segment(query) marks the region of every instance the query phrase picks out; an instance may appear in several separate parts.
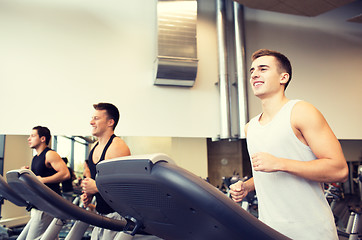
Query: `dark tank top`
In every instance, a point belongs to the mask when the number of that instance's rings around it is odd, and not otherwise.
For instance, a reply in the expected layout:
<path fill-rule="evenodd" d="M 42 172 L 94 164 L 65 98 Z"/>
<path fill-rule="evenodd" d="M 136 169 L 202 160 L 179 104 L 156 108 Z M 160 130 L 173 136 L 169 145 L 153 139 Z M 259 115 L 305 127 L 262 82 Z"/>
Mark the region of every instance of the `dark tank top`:
<path fill-rule="evenodd" d="M 70 178 L 62 182 L 62 187 L 61 189 L 63 193 L 66 192 L 73 192 L 74 190 L 73 185 L 73 181 L 74 171 L 69 167 L 68 166 L 68 170 L 70 174 Z"/>
<path fill-rule="evenodd" d="M 36 175 L 43 177 L 48 177 L 53 175 L 57 173 L 57 171 L 52 168 L 53 167 L 49 168 L 45 165 L 46 153 L 49 151 L 54 151 L 48 147 L 46 147 L 41 153 L 39 156 L 37 155 L 34 156 L 32 160 L 31 169 L 34 173 Z M 46 187 L 47 186 L 55 192 L 59 194 L 60 195 L 61 193 L 60 188 L 60 184 L 58 183 L 45 183 Z"/>
<path fill-rule="evenodd" d="M 113 134 L 108 141 L 97 164 L 95 164 L 94 165 L 93 158 L 93 154 L 94 150 L 98 145 L 98 143 L 93 147 L 89 155 L 88 164 L 89 170 L 90 168 L 91 178 L 95 180 L 96 172 L 96 165 L 105 159 L 106 152 L 113 140 L 116 136 Z M 97 193 L 95 194 L 96 200 L 96 209 L 98 213 L 102 214 L 106 214 L 110 213 L 115 212 L 106 202 L 101 196 L 99 193 Z"/>

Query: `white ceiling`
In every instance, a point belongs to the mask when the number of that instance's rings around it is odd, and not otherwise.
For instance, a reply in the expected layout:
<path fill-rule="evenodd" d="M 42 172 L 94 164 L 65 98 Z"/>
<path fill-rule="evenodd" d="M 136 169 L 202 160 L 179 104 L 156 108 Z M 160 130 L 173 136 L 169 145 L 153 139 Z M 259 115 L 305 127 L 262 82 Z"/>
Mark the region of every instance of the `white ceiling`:
<path fill-rule="evenodd" d="M 296 0 L 233 0 L 247 7 L 257 9 L 283 13 L 296 15 L 313 17 L 332 10 L 341 7 L 345 5 L 360 0 L 302 0 L 304 1 Z M 362 14 L 355 16 L 353 16 L 347 21 L 353 22 L 362 23 Z M 362 9 L 360 9 L 361 13 L 362 13 Z"/>

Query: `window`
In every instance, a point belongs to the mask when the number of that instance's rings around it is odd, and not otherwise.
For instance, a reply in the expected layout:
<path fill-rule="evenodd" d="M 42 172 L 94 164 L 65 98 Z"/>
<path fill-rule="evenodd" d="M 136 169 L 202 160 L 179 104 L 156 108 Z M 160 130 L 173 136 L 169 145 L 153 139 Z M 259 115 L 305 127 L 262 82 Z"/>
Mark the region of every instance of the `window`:
<path fill-rule="evenodd" d="M 62 158 L 65 157 L 68 159 L 68 166 L 72 168 L 77 176 L 82 177 L 84 168 L 84 162 L 87 158 L 88 152 L 88 142 L 81 137 L 67 136 L 54 136 L 53 145 L 52 147 Z"/>
<path fill-rule="evenodd" d="M 75 137 L 74 146 L 74 171 L 77 172 L 82 173 L 83 175 L 84 167 L 84 163 L 87 158 L 88 158 L 88 144 L 84 139 L 77 137 Z"/>
<path fill-rule="evenodd" d="M 64 136 L 55 136 L 54 139 L 57 139 L 53 141 L 53 147 L 52 147 L 62 158 L 65 157 L 68 159 L 69 163 L 71 162 L 72 154 L 72 138 L 71 138 Z"/>

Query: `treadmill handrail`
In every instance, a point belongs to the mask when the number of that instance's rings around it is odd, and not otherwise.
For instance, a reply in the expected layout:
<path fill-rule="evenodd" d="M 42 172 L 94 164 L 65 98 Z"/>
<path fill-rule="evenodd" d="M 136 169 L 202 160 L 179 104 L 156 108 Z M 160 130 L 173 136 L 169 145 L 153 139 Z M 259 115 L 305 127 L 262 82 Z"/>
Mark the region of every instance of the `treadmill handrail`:
<path fill-rule="evenodd" d="M 17 183 L 21 182 L 23 184 L 23 188 L 28 189 L 35 194 L 27 196 L 31 199 L 26 199 L 38 209 L 46 212 L 55 217 L 63 220 L 68 217 L 71 219 L 74 219 L 82 221 L 98 227 L 105 228 L 116 231 L 122 231 L 125 225 L 124 221 L 109 218 L 98 214 L 77 206 L 62 197 L 53 191 L 44 184 L 40 182 L 34 174 L 29 170 L 20 169 L 22 170 L 13 170 L 8 172 L 7 175 L 16 174 L 18 175 L 18 181 L 14 178 L 8 178 L 9 184 L 10 186 L 17 181 Z M 20 185 L 13 185 L 14 188 L 16 188 Z M 65 214 L 58 214 L 62 212 Z"/>
<path fill-rule="evenodd" d="M 14 191 L 8 184 L 5 180 L 3 176 L 0 175 L 0 196 L 5 199 L 11 202 L 20 207 L 27 207 L 28 205 L 25 200 Z"/>
<path fill-rule="evenodd" d="M 148 160 L 152 162 L 154 164 L 161 161 L 166 162 L 170 164 L 176 164 L 169 156 L 163 153 L 155 153 L 151 154 L 137 155 L 137 159 L 140 160 Z M 112 159 L 108 159 L 106 162 L 118 161 L 123 160 L 134 160 L 135 156 L 131 156 L 120 157 Z M 99 164 L 103 163 L 103 161 L 99 163 Z"/>

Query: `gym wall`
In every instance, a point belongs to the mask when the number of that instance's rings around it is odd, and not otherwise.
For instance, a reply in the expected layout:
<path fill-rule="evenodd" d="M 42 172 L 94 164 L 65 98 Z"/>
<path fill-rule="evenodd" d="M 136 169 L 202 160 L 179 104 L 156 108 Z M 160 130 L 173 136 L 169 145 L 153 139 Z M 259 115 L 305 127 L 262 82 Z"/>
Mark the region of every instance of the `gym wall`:
<path fill-rule="evenodd" d="M 0 134 L 27 134 L 34 125 L 47 125 L 55 135 L 90 135 L 89 121 L 94 109 L 91 105 L 102 101 L 115 103 L 122 115 L 116 134 L 124 136 L 210 137 L 216 136 L 219 128 L 218 105 L 217 71 L 216 40 L 213 19 L 208 19 L 211 12 L 199 13 L 198 40 L 199 71 L 195 86 L 191 88 L 179 87 L 163 87 L 154 85 L 157 38 L 156 33 L 156 0 L 108 1 L 87 3 L 77 0 L 57 0 L 53 1 L 39 0 L 22 1 L 5 0 L 0 3 L 0 31 L 4 33 L 0 39 L 1 91 L 0 102 L 3 112 L 12 114 L 0 119 Z"/>
<path fill-rule="evenodd" d="M 20 135 L 7 135 L 5 138 L 4 161 L 4 178 L 6 178 L 5 174 L 9 171 L 14 169 L 18 169 L 24 166 L 30 166 L 33 155 L 32 154 L 32 149 L 29 148 L 27 141 L 28 136 Z M 30 213 L 26 211 L 25 207 L 19 207 L 7 200 L 4 200 L 4 203 L 1 207 L 1 217 L 0 224 L 5 226 L 10 227 L 18 225 L 26 224 L 30 217 Z"/>
<path fill-rule="evenodd" d="M 182 167 L 191 172 L 205 179 L 208 175 L 207 168 L 208 170 L 207 161 L 207 144 L 205 138 L 193 138 L 171 137 L 123 137 L 124 140 L 128 145 L 131 150 L 131 155 L 137 155 L 157 153 L 164 153 L 171 157 L 171 159 L 176 162 L 178 166 Z"/>
<path fill-rule="evenodd" d="M 156 47 L 156 0 L 115 1 L 111 0 L 84 4 L 84 1 L 64 0 L 47 1 L 43 0 L 22 1 L 18 0 L 3 0 L 0 7 L 0 31 L 4 33 L 0 40 L 1 88 L 0 100 L 1 108 L 6 115 L 0 119 L 0 134 L 28 134 L 30 128 L 40 124 L 48 126 L 54 134 L 67 135 L 89 135 L 90 129 L 88 124 L 93 110 L 91 104 L 103 101 L 111 102 L 118 106 L 123 115 L 116 134 L 124 136 L 215 137 L 219 132 L 219 111 L 218 90 L 215 84 L 218 80 L 215 20 L 215 2 L 207 0 L 199 0 L 197 35 L 199 65 L 195 87 L 189 88 L 154 86 Z M 307 100 L 314 104 L 326 117 L 339 139 L 362 139 L 362 130 L 359 120 L 362 116 L 362 109 L 358 104 L 362 102 L 361 87 L 362 44 L 360 40 L 362 33 L 360 24 L 345 21 L 355 13 L 347 13 L 343 16 L 335 16 L 334 11 L 315 17 L 301 17 L 245 8 L 246 48 L 247 60 L 253 51 L 262 48 L 276 49 L 288 55 L 294 66 L 293 80 L 287 91 L 287 97 Z M 260 111 L 260 104 L 248 89 L 249 117 L 255 116 Z M 361 2 L 356 0 L 354 10 L 360 9 Z"/>
<path fill-rule="evenodd" d="M 352 4 L 342 7 L 343 13 L 333 10 L 315 17 L 302 17 L 291 15 L 251 9 L 246 9 L 246 34 L 247 56 L 251 55 L 256 49 L 267 48 L 277 50 L 285 54 L 291 60 L 293 71 L 292 81 L 286 90 L 287 98 L 306 100 L 316 106 L 323 113 L 338 139 L 362 139 L 362 129 L 361 125 L 362 111 L 362 96 L 361 92 L 362 86 L 362 24 L 346 21 L 350 18 L 359 14 L 362 7 L 362 1 L 357 1 Z M 248 88 L 249 114 L 251 118 L 261 112 L 260 101 L 253 94 L 249 85 Z M 247 64 L 251 66 L 250 57 Z"/>

